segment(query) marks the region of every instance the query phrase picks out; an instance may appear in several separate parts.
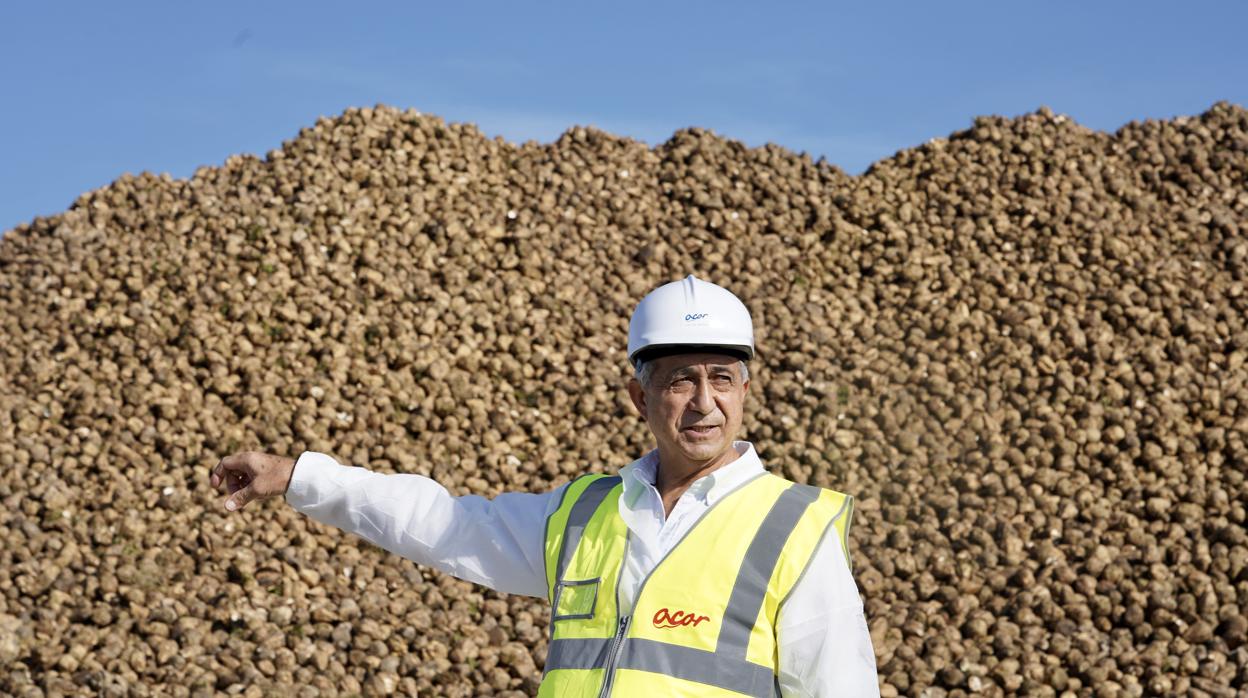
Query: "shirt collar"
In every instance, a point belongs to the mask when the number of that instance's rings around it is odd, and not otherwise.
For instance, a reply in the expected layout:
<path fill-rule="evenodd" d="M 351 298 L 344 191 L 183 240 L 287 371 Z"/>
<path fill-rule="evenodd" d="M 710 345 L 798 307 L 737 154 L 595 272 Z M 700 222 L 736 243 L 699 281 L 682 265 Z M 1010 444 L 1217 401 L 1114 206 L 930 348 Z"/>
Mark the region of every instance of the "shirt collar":
<path fill-rule="evenodd" d="M 733 447 L 739 455 L 737 459 L 694 481 L 686 492 L 710 504 L 748 480 L 763 472 L 764 468 L 752 444 L 745 441 L 735 441 Z M 626 500 L 634 500 L 647 488 L 654 490 L 659 462 L 658 450 L 655 449 L 621 469 L 624 490 L 622 494 Z"/>

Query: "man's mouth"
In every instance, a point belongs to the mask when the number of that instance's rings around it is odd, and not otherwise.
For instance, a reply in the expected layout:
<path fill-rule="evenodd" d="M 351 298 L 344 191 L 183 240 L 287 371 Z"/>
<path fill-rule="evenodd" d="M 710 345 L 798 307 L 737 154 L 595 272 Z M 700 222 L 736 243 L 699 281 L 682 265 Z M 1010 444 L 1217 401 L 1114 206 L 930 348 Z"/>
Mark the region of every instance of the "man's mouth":
<path fill-rule="evenodd" d="M 686 427 L 682 430 L 696 435 L 706 435 L 710 434 L 715 430 L 719 428 L 719 425 L 696 425 L 694 426 Z"/>

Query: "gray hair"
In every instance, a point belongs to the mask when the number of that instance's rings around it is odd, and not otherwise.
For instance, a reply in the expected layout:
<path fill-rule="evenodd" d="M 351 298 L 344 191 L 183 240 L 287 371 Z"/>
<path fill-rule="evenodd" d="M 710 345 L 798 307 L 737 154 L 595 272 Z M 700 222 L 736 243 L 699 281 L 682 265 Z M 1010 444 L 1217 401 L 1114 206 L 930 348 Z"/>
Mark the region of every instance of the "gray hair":
<path fill-rule="evenodd" d="M 642 386 L 648 388 L 652 377 L 655 365 L 654 361 L 648 360 L 637 361 L 635 368 L 635 378 Z M 739 375 L 742 382 L 749 381 L 749 372 L 747 363 L 742 359 L 739 363 Z"/>

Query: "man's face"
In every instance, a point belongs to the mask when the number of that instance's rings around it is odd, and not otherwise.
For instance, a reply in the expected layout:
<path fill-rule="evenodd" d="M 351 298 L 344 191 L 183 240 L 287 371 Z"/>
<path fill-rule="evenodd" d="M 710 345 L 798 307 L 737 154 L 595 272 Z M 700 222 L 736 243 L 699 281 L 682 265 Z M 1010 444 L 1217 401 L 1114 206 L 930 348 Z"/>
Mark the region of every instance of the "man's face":
<path fill-rule="evenodd" d="M 669 356 L 653 360 L 654 367 L 647 385 L 642 387 L 635 379 L 629 383 L 630 396 L 655 437 L 662 460 L 666 466 L 703 467 L 721 459 L 727 462 L 735 457 L 732 444 L 741 427 L 744 401 L 750 382 L 741 378 L 739 360 L 726 354 L 698 353 Z"/>

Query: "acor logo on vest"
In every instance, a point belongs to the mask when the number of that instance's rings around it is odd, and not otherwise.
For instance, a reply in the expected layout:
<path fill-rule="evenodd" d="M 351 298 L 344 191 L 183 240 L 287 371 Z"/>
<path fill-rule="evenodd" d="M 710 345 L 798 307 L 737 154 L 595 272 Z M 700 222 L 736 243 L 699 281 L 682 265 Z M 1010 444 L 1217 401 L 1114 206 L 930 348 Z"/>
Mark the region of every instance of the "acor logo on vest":
<path fill-rule="evenodd" d="M 692 314 L 687 314 L 684 318 L 685 321 L 690 322 L 700 320 L 708 317 L 709 313 L 690 313 Z"/>
<path fill-rule="evenodd" d="M 654 614 L 652 622 L 655 627 L 663 629 L 690 626 L 696 626 L 702 622 L 711 620 L 708 616 L 678 610 L 673 612 L 665 607 L 660 609 Z"/>

